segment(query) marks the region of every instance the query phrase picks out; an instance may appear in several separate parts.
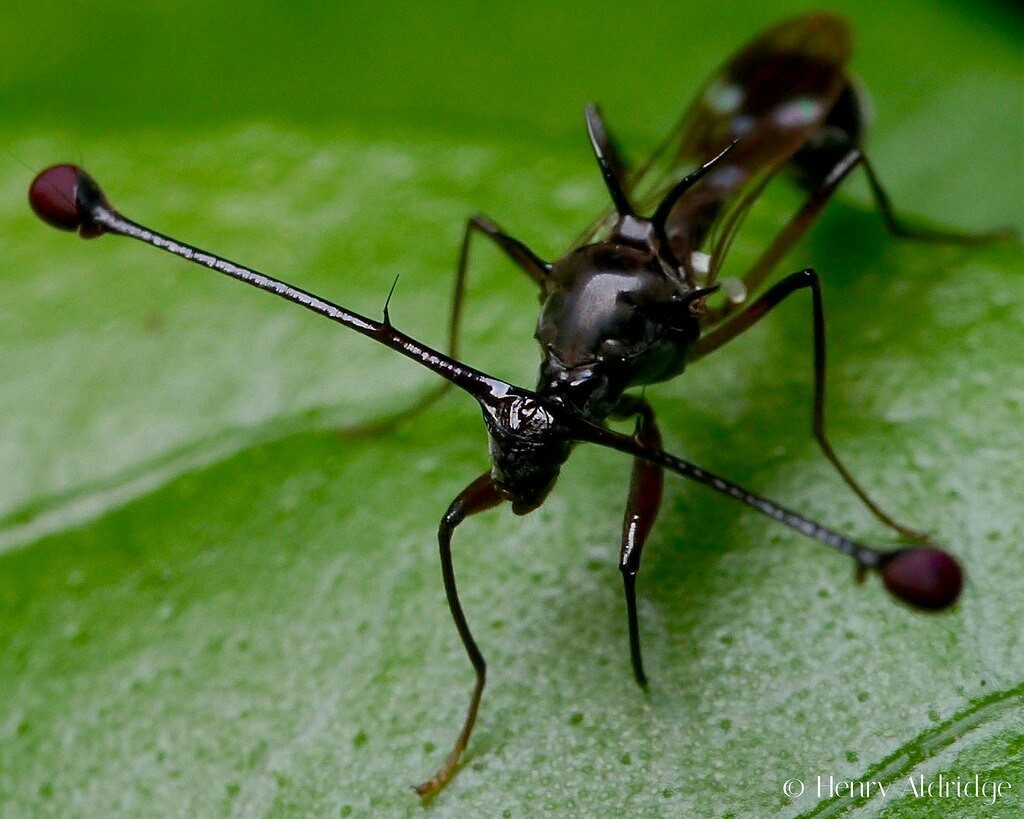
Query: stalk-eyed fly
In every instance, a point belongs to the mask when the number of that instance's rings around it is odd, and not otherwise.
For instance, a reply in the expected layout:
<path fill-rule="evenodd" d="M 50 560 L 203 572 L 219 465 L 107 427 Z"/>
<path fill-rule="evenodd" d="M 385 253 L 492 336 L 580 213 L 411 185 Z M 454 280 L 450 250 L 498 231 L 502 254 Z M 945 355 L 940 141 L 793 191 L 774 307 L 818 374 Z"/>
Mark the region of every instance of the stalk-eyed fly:
<path fill-rule="evenodd" d="M 749 42 L 714 75 L 650 159 L 634 170 L 627 168 L 596 106 L 587 106 L 585 116 L 590 142 L 613 205 L 559 260 L 546 261 L 483 215 L 467 221 L 456 277 L 447 352 L 432 349 L 396 329 L 385 305 L 383 321 L 376 321 L 286 283 L 154 231 L 119 215 L 87 172 L 74 165 L 54 165 L 38 175 L 30 188 L 30 204 L 45 222 L 88 238 L 110 233 L 133 238 L 287 299 L 386 345 L 440 375 L 446 382 L 406 414 L 422 410 L 452 383 L 478 401 L 489 436 L 491 468 L 470 483 L 445 512 L 438 531 L 443 582 L 454 623 L 477 676 L 468 712 L 451 752 L 435 774 L 414 790 L 426 798 L 449 783 L 469 741 L 484 688 L 486 665 L 459 600 L 451 554 L 452 533 L 465 518 L 507 502 L 515 514 L 527 514 L 544 502 L 576 444 L 584 442 L 619 450 L 634 459 L 621 538 L 620 568 L 624 584 L 631 663 L 637 683 L 646 686 L 634 589 L 643 549 L 658 513 L 665 470 L 699 482 L 851 557 L 861 573 L 877 571 L 891 594 L 921 609 L 939 610 L 957 601 L 963 579 L 957 562 L 922 533 L 894 519 L 858 484 L 829 443 L 825 427 L 825 325 L 819 276 L 813 268 L 794 272 L 763 290 L 767 277 L 813 222 L 839 185 L 857 168 L 863 168 L 886 226 L 897 236 L 970 244 L 996 238 L 909 228 L 898 219 L 862 146 L 864 100 L 845 68 L 852 47 L 848 25 L 836 16 L 815 12 L 784 21 Z M 881 522 L 914 544 L 888 552 L 864 545 L 663 450 L 654 411 L 644 396 L 629 390 L 669 379 L 747 330 L 792 294 L 807 290 L 810 296 L 813 337 L 813 436 L 842 479 Z M 458 357 L 458 339 L 472 238 L 478 234 L 490 239 L 536 285 L 542 304 L 536 331 L 543 357 L 536 390 L 522 389 L 464 364 Z M 741 277 L 722 281 L 720 270 L 739 225 L 770 179 L 789 172 L 806 192 L 804 203 Z M 610 420 L 636 419 L 634 435 L 619 434 L 606 424 Z"/>

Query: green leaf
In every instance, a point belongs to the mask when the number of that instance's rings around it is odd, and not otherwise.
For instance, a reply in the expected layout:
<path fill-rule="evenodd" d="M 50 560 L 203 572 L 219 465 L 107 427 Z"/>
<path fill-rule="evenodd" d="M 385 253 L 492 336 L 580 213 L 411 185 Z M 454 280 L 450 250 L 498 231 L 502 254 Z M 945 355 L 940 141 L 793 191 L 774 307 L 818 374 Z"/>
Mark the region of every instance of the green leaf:
<path fill-rule="evenodd" d="M 397 273 L 394 322 L 429 343 L 443 343 L 456 249 L 467 214 L 485 211 L 548 258 L 560 253 L 606 198 L 583 139 L 581 103 L 596 97 L 634 158 L 650 149 L 713 68 L 757 30 L 790 12 L 784 3 L 518 4 L 515 9 L 352 3 L 329 15 L 306 3 L 277 11 L 146 3 L 108 13 L 83 3 L 52 8 L 11 0 L 1 36 L 5 154 L 0 160 L 2 390 L 0 408 L 0 815 L 393 815 L 420 811 L 409 789 L 442 761 L 462 721 L 473 678 L 443 601 L 435 529 L 451 497 L 487 467 L 485 434 L 472 401 L 454 394 L 395 433 L 343 441 L 334 430 L 397 411 L 433 386 L 429 374 L 383 349 L 255 292 L 110 237 L 87 243 L 42 228 L 23 203 L 33 167 L 82 160 L 125 213 L 376 316 Z M 455 547 L 462 600 L 491 667 L 480 718 L 461 772 L 430 808 L 446 815 L 842 815 L 1020 815 L 1024 786 L 1022 601 L 1022 258 L 1019 244 L 964 250 L 897 242 L 886 235 L 860 181 L 846 188 L 783 268 L 814 264 L 824 277 L 830 348 L 829 423 L 833 441 L 859 479 L 904 521 L 933 531 L 959 555 L 970 579 L 955 611 L 927 617 L 892 603 L 875 579 L 856 587 L 847 561 L 702 488 L 671 479 L 640 577 L 640 612 L 651 691 L 642 695 L 629 672 L 617 544 L 630 464 L 615 453 L 584 447 L 574 454 L 549 502 L 525 519 L 500 509 L 460 526 Z M 867 1 L 844 4 L 859 38 L 853 67 L 871 90 L 878 118 L 869 149 L 898 206 L 914 220 L 976 229 L 1022 223 L 1020 17 L 1006 7 Z M 809 306 L 800 299 L 677 381 L 651 390 L 668 448 L 859 538 L 892 542 L 825 463 L 810 437 Z M 535 293 L 492 249 L 474 258 L 464 345 L 470 363 L 528 386 L 535 376 Z M 793 211 L 797 195 L 780 187 L 755 209 L 729 260 L 740 271 Z M 995 806 L 970 797 L 915 796 L 908 782 L 939 777 L 1012 782 Z M 889 785 L 887 797 L 829 799 L 829 778 Z M 795 800 L 782 791 L 791 778 L 806 784 Z"/>

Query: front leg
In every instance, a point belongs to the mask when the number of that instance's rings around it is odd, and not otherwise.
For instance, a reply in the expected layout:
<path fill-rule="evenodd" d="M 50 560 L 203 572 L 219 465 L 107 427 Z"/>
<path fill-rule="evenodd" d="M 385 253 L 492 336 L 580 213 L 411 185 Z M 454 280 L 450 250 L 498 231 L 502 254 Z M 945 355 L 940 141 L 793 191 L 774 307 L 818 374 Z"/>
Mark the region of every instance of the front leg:
<path fill-rule="evenodd" d="M 619 567 L 623 578 L 627 612 L 631 661 L 637 683 L 646 689 L 647 679 L 642 663 L 635 589 L 636 577 L 640 567 L 643 547 L 657 517 L 662 496 L 663 468 L 638 457 L 634 461 L 623 527 Z M 619 402 L 613 414 L 618 417 L 638 416 L 634 436 L 638 443 L 653 450 L 661 450 L 662 442 L 652 408 L 644 399 L 625 395 Z"/>
<path fill-rule="evenodd" d="M 415 793 L 422 798 L 427 798 L 437 793 L 451 780 L 459 760 L 467 745 L 474 726 L 486 678 L 486 662 L 472 634 L 459 599 L 453 565 L 451 549 L 451 537 L 456 527 L 467 517 L 494 507 L 503 501 L 504 497 L 495 486 L 489 472 L 482 475 L 467 487 L 452 503 L 442 519 L 438 532 L 443 582 L 451 614 L 458 632 L 476 675 L 476 679 L 468 711 L 463 726 L 449 755 L 444 763 L 430 779 L 414 788 Z"/>

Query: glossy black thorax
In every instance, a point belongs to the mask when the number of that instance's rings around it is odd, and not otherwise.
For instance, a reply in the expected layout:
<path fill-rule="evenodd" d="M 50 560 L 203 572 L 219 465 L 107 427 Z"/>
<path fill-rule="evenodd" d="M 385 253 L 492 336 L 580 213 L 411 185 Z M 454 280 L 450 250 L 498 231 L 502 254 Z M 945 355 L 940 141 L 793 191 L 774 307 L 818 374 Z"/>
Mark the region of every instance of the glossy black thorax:
<path fill-rule="evenodd" d="M 666 263 L 657 250 L 656 240 L 646 232 L 646 221 L 628 217 L 606 241 L 579 247 L 551 265 L 535 335 L 543 350 L 537 393 L 557 400 L 592 420 L 604 420 L 612 411 L 626 389 L 671 378 L 683 371 L 687 350 L 700 333 L 692 293 L 675 268 Z"/>

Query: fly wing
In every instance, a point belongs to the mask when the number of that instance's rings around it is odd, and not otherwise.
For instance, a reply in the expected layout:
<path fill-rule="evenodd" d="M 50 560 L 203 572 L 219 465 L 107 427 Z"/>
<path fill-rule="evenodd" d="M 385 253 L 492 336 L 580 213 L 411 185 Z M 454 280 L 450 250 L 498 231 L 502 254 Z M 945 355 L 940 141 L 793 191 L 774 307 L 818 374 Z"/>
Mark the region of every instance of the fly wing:
<path fill-rule="evenodd" d="M 736 139 L 738 144 L 692 189 L 682 196 L 673 208 L 665 225 L 677 259 L 688 266 L 693 252 L 702 251 L 711 256 L 711 270 L 703 278 L 710 283 L 746 211 L 774 173 L 816 134 L 847 82 L 845 66 L 851 52 L 851 37 L 846 21 L 828 13 L 810 13 L 784 21 L 756 37 L 715 73 L 683 116 L 647 161 L 626 177 L 626 189 L 638 213 L 651 213 L 684 174 L 709 161 Z M 575 246 L 600 239 L 614 223 L 617 215 L 612 211 L 604 213 L 581 234 Z"/>

